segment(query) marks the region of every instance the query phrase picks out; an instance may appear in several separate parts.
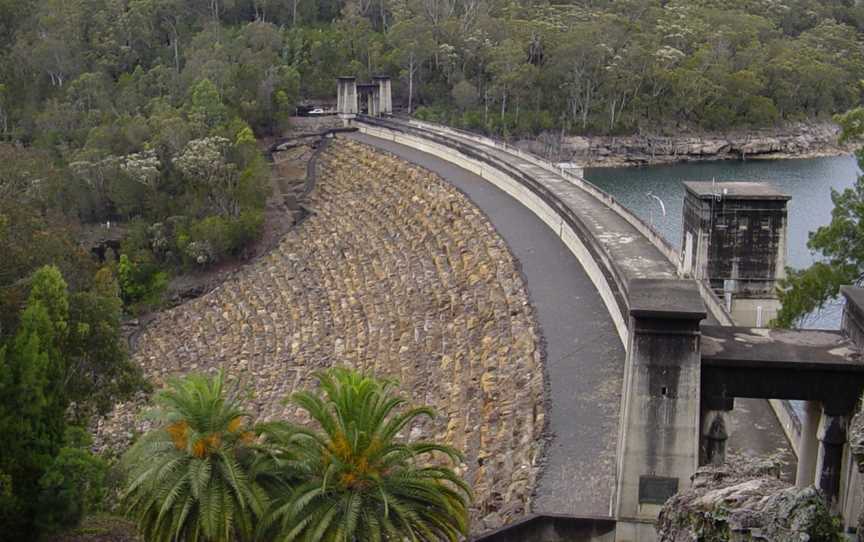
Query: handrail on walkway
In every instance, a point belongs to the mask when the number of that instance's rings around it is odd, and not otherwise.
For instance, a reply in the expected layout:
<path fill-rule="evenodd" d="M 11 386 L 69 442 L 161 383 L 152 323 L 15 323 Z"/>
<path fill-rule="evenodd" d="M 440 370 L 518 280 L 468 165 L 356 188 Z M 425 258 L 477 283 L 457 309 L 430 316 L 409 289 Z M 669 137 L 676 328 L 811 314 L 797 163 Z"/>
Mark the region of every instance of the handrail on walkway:
<path fill-rule="evenodd" d="M 652 225 L 646 222 L 621 203 L 613 196 L 584 178 L 572 172 L 556 167 L 554 163 L 533 153 L 525 151 L 502 140 L 464 130 L 403 117 L 400 120 L 416 127 L 441 133 L 452 132 L 462 137 L 470 139 L 482 144 L 503 150 L 550 171 L 560 175 L 604 203 L 634 227 L 656 247 L 676 268 L 680 274 L 681 257 L 677 249 Z M 700 292 L 711 314 L 720 325 L 734 325 L 732 318 L 722 301 L 712 289 L 702 281 L 698 281 Z"/>
<path fill-rule="evenodd" d="M 613 196 L 584 178 L 555 166 L 552 162 L 532 153 L 524 151 L 501 140 L 464 130 L 404 117 L 391 117 L 389 121 L 410 126 L 421 131 L 430 132 L 446 137 L 448 133 L 454 136 L 507 152 L 566 179 L 600 201 L 626 221 L 655 246 L 658 250 L 675 268 L 681 276 L 681 257 L 678 251 L 653 225 L 649 224 L 622 204 Z M 702 281 L 697 280 L 700 293 L 711 316 L 721 325 L 734 325 L 731 315 L 723 302 L 711 288 Z M 517 172 L 516 178 L 539 196 L 558 212 L 572 214 L 558 198 L 539 183 Z M 389 124 L 383 119 L 360 116 L 359 120 L 372 124 Z M 508 174 L 514 175 L 514 168 L 504 163 Z"/>

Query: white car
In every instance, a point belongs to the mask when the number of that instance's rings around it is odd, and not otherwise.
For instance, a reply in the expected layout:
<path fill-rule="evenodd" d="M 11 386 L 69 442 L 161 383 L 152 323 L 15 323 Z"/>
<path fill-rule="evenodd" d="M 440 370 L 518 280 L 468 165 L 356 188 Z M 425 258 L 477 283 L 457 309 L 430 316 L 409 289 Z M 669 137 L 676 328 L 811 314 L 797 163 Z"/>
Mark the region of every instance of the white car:
<path fill-rule="evenodd" d="M 314 108 L 307 113 L 310 115 L 321 115 L 325 114 L 325 111 L 321 108 Z"/>

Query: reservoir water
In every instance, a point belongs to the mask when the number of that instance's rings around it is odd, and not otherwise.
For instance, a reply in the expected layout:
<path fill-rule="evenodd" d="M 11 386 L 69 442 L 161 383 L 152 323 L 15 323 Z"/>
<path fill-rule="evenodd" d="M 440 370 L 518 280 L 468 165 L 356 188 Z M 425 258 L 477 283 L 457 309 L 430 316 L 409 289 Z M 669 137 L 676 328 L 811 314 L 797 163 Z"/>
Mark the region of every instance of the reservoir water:
<path fill-rule="evenodd" d="M 722 161 L 633 168 L 590 168 L 585 170 L 585 178 L 614 196 L 624 205 L 655 226 L 671 243 L 680 248 L 682 232 L 683 182 L 691 180 L 744 181 L 768 182 L 792 197 L 789 206 L 789 223 L 787 265 L 797 268 L 805 267 L 814 261 L 814 256 L 806 246 L 809 232 L 830 222 L 833 205 L 831 201 L 831 189 L 842 190 L 853 185 L 860 171 L 855 159 L 849 156 L 823 158 L 762 161 Z M 810 315 L 802 325 L 809 328 L 832 329 L 839 327 L 840 307 L 835 303 L 818 314 Z M 662 215 L 661 206 L 650 194 L 660 198 L 666 206 L 666 216 Z"/>

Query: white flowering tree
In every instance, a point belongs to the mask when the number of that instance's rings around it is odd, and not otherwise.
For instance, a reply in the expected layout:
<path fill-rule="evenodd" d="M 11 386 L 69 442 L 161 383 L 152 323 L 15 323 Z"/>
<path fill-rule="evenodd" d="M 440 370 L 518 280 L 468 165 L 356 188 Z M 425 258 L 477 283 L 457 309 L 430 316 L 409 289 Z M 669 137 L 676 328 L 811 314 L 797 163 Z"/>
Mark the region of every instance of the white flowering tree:
<path fill-rule="evenodd" d="M 141 153 L 137 153 L 125 156 L 120 162 L 120 169 L 130 179 L 149 188 L 155 189 L 161 176 L 161 163 L 154 150 L 149 150 Z"/>
<path fill-rule="evenodd" d="M 241 208 L 239 197 L 241 175 L 236 164 L 229 162 L 228 154 L 232 147 L 231 141 L 218 135 L 190 141 L 179 156 L 174 159 L 173 163 L 184 176 L 206 195 L 209 205 L 220 214 L 235 217 L 239 215 Z"/>
<path fill-rule="evenodd" d="M 122 156 L 111 155 L 100 159 L 93 158 L 77 160 L 69 164 L 72 173 L 89 187 L 99 199 L 104 211 L 111 209 L 133 214 L 139 211 L 141 198 L 155 193 L 162 175 L 161 162 L 154 151 L 149 151 Z"/>

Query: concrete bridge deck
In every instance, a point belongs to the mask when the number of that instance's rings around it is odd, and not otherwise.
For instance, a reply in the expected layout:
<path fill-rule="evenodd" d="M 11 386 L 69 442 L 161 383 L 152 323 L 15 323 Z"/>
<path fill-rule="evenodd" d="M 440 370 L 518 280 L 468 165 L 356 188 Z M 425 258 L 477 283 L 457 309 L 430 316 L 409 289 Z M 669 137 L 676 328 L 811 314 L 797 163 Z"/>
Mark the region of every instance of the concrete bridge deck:
<path fill-rule="evenodd" d="M 615 482 L 615 464 L 625 351 L 605 301 L 582 265 L 556 232 L 527 207 L 491 183 L 453 163 L 405 145 L 357 133 L 351 137 L 433 171 L 465 193 L 488 217 L 521 264 L 546 344 L 546 368 L 549 385 L 549 440 L 545 452 L 545 468 L 539 479 L 533 509 L 534 513 L 610 516 Z M 606 233 L 601 236 L 611 252 L 622 259 L 624 272 L 631 277 L 673 278 L 675 271 L 671 261 L 632 225 L 566 179 L 535 164 L 487 146 L 482 150 L 496 153 L 498 157 L 540 180 L 580 213 L 580 217 Z M 765 400 L 743 399 L 729 421 L 731 432 L 730 449 L 746 453 L 769 453 L 787 449 L 783 432 Z"/>

